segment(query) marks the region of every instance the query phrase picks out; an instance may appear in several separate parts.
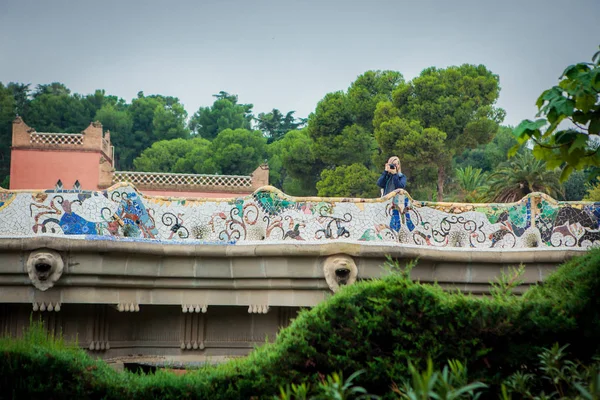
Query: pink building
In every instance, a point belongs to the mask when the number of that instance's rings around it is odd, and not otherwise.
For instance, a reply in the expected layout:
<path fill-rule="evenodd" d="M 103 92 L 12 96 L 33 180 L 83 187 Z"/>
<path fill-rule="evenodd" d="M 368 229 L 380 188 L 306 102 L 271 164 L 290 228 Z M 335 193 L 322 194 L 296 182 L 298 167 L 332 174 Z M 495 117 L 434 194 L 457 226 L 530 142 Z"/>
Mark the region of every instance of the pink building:
<path fill-rule="evenodd" d="M 114 149 L 110 141 L 110 132 L 104 133 L 99 122 L 91 123 L 81 134 L 53 133 L 40 133 L 27 126 L 21 118 L 17 117 L 13 122 L 10 179 L 10 189 L 37 189 L 44 190 L 61 186 L 65 189 L 79 188 L 83 190 L 102 190 L 120 182 L 130 182 L 145 194 L 182 197 L 231 198 L 250 194 L 260 187 L 268 184 L 269 168 L 265 165 L 261 165 L 249 176 L 207 175 L 114 171 Z"/>

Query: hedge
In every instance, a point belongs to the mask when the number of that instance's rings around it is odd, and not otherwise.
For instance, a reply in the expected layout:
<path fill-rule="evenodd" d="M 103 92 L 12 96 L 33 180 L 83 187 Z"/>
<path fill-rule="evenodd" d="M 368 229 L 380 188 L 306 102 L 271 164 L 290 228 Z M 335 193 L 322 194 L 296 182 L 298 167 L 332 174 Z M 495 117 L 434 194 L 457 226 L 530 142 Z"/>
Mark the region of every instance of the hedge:
<path fill-rule="evenodd" d="M 23 339 L 0 339 L 0 398 L 89 398 L 234 399 L 271 396 L 288 383 L 317 382 L 320 377 L 340 370 L 346 377 L 358 370 L 366 370 L 356 382 L 372 393 L 390 396 L 390 387 L 408 377 L 408 361 L 422 368 L 430 357 L 438 367 L 450 359 L 462 360 L 467 366 L 470 380 L 479 380 L 493 387 L 517 369 L 537 365 L 539 352 L 555 343 L 571 344 L 570 350 L 575 358 L 585 360 L 600 352 L 600 299 L 600 250 L 594 250 L 563 265 L 542 284 L 529 290 L 522 297 L 504 296 L 478 298 L 456 292 L 444 292 L 440 287 L 411 281 L 402 272 L 377 280 L 360 282 L 346 288 L 312 309 L 303 311 L 287 328 L 282 330 L 274 343 L 262 346 L 245 358 L 191 372 L 183 376 L 162 372 L 148 376 L 115 372 L 102 362 L 93 360 L 82 351 L 57 342 L 41 339 L 42 334 L 33 333 Z"/>

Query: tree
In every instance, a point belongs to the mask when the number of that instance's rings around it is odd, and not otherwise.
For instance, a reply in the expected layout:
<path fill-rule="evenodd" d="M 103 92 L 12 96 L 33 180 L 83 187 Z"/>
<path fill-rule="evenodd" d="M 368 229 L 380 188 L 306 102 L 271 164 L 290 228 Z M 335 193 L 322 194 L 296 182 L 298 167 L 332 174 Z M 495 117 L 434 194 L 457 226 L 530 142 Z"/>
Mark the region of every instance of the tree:
<path fill-rule="evenodd" d="M 329 197 L 347 197 L 370 198 L 377 197 L 379 193 L 379 188 L 375 185 L 379 174 L 370 170 L 365 166 L 361 164 L 353 164 L 336 167 L 335 169 L 326 169 L 321 172 L 321 180 L 317 183 L 318 195 Z"/>
<path fill-rule="evenodd" d="M 23 116 L 27 115 L 29 108 L 30 98 L 30 84 L 24 84 L 11 82 L 6 86 L 12 92 L 15 103 L 15 111 L 17 115 Z"/>
<path fill-rule="evenodd" d="M 597 185 L 589 187 L 583 200 L 585 201 L 600 202 L 600 184 L 597 184 Z"/>
<path fill-rule="evenodd" d="M 157 107 L 155 110 L 153 120 L 153 130 L 155 137 L 158 137 L 166 139 L 187 138 L 189 135 L 189 131 L 186 126 L 187 113 L 182 105 L 177 102 L 172 103 L 172 104 L 161 107 Z"/>
<path fill-rule="evenodd" d="M 486 181 L 488 175 L 479 168 L 474 168 L 470 166 L 463 168 L 457 168 L 456 173 L 457 181 L 460 188 L 461 200 L 468 202 L 479 202 L 482 198 L 482 194 L 487 190 Z"/>
<path fill-rule="evenodd" d="M 569 201 L 581 201 L 585 196 L 588 189 L 589 184 L 586 178 L 586 173 L 583 171 L 574 171 L 567 179 L 563 184 L 564 188 L 564 200 Z"/>
<path fill-rule="evenodd" d="M 429 169 L 433 166 L 449 164 L 451 157 L 445 148 L 446 133 L 436 128 L 423 128 L 419 121 L 402 118 L 399 110 L 389 101 L 378 103 L 373 122 L 375 129 L 375 137 L 381 153 L 375 157 L 377 165 L 382 166 L 390 156 L 395 155 L 399 156 L 401 160 L 402 171 L 409 178 L 408 187 L 413 187 L 418 184 L 426 185 L 430 177 Z"/>
<path fill-rule="evenodd" d="M 131 151 L 127 152 L 127 159 L 120 158 L 120 164 L 121 168 L 129 168 L 132 164 L 133 158 L 137 157 L 143 150 L 151 146 L 152 143 L 160 140 L 180 138 L 189 138 L 189 131 L 185 125 L 187 114 L 177 97 L 157 95 L 146 96 L 140 91 L 137 98 L 132 100 L 131 104 L 127 109 L 132 119 L 132 135 L 128 135 L 124 140 L 127 146 Z"/>
<path fill-rule="evenodd" d="M 473 65 L 465 64 L 458 67 L 454 66 L 443 69 L 433 67 L 426 69 L 417 77 L 408 83 L 399 85 L 393 92 L 393 102 L 398 111 L 398 116 L 409 121 L 417 121 L 424 129 L 433 128 L 437 129 L 445 134 L 444 145 L 444 159 L 436 162 L 437 172 L 438 201 L 443 200 L 445 180 L 454 155 L 466 148 L 473 148 L 492 139 L 505 115 L 504 110 L 493 107 L 499 95 L 499 78 L 482 65 Z"/>
<path fill-rule="evenodd" d="M 526 151 L 514 157 L 503 163 L 490 175 L 488 183 L 489 184 L 488 199 L 495 202 L 515 202 L 530 193 L 535 192 L 543 192 L 555 198 L 564 195 L 564 190 L 559 180 L 559 172 L 555 170 L 547 170 L 544 160 L 536 160 L 531 151 Z"/>
<path fill-rule="evenodd" d="M 468 166 L 475 168 L 480 168 L 484 172 L 490 172 L 496 168 L 499 164 L 507 160 L 509 151 L 517 142 L 512 133 L 514 128 L 507 126 L 500 126 L 497 132 L 489 143 L 481 144 L 476 148 L 464 150 L 461 154 L 457 154 L 454 159 L 457 167 L 464 168 Z"/>
<path fill-rule="evenodd" d="M 368 71 L 358 77 L 349 87 L 347 93 L 340 91 L 327 94 L 318 104 L 314 113 L 311 113 L 308 119 L 308 131 L 314 142 L 314 153 L 318 160 L 322 162 L 324 168 L 333 168 L 340 165 L 349 165 L 355 163 L 371 164 L 371 155 L 376 149 L 376 144 L 373 138 L 373 119 L 375 110 L 378 103 L 392 98 L 392 92 L 403 80 L 402 75 L 394 71 Z"/>
<path fill-rule="evenodd" d="M 188 125 L 190 130 L 195 134 L 209 140 L 213 139 L 222 131 L 226 129 L 230 129 L 234 130 L 239 129 L 251 129 L 252 115 L 253 104 L 238 104 L 238 97 L 235 95 L 231 95 L 225 92 L 221 92 L 217 95 L 212 95 L 217 98 L 211 107 L 200 107 L 196 113 L 191 117 Z"/>
<path fill-rule="evenodd" d="M 315 157 L 312 151 L 312 141 L 309 136 L 306 129 L 290 131 L 283 136 L 283 138 L 268 145 L 267 149 L 269 160 L 269 182 L 273 185 L 281 189 L 286 193 L 292 195 L 316 195 L 315 184 L 321 171 L 318 164 L 315 161 Z"/>
<path fill-rule="evenodd" d="M 118 169 L 125 170 L 131 168 L 133 164 L 133 160 L 137 155 L 136 149 L 132 134 L 133 123 L 133 119 L 126 106 L 118 104 L 106 103 L 97 111 L 94 119 L 101 122 L 104 129 L 110 131 L 111 135 L 111 142 L 115 148 L 115 164 Z"/>
<path fill-rule="evenodd" d="M 34 99 L 40 96 L 45 95 L 51 95 L 55 96 L 70 95 L 71 91 L 63 84 L 58 82 L 54 82 L 49 84 L 40 84 L 36 86 L 36 90 L 32 94 Z"/>
<path fill-rule="evenodd" d="M 210 145 L 211 157 L 217 169 L 217 173 L 231 175 L 245 175 L 249 174 L 254 170 L 266 159 L 267 149 L 266 140 L 259 131 L 251 131 L 243 129 L 225 129 L 219 133 Z"/>
<path fill-rule="evenodd" d="M 372 131 L 372 122 L 375 110 L 379 102 L 392 100 L 392 93 L 399 85 L 404 83 L 404 78 L 400 72 L 387 70 L 383 71 L 378 70 L 376 71 L 371 70 L 366 72 L 358 77 L 348 88 L 347 95 L 350 109 L 353 115 L 353 121 L 368 130 Z"/>
<path fill-rule="evenodd" d="M 39 132 L 55 132 L 78 133 L 87 127 L 92 120 L 94 115 L 89 113 L 84 104 L 81 96 L 77 94 L 71 94 L 70 90 L 62 84 L 56 82 L 48 85 L 38 85 L 33 93 L 33 98 L 29 104 L 29 108 L 26 114 L 22 115 L 29 125 L 33 127 Z"/>
<path fill-rule="evenodd" d="M 15 100 L 12 92 L 9 87 L 5 87 L 0 81 L 0 185 L 10 173 L 10 155 L 12 140 L 12 122 L 15 117 Z"/>
<path fill-rule="evenodd" d="M 134 166 L 137 171 L 158 172 L 175 172 L 175 167 L 178 162 L 186 157 L 199 143 L 189 140 L 178 138 L 180 139 L 164 140 L 153 143 L 150 147 L 144 150 L 141 155 L 134 160 Z M 192 171 L 177 171 L 180 172 L 194 172 Z"/>
<path fill-rule="evenodd" d="M 177 160 L 173 168 L 173 172 L 178 173 L 212 174 L 216 174 L 218 171 L 214 161 L 211 157 L 211 142 L 202 138 L 194 138 L 189 140 L 192 142 L 192 148 L 185 156 Z"/>
<path fill-rule="evenodd" d="M 514 134 L 520 143 L 511 151 L 512 155 L 519 146 L 523 145 L 531 139 L 534 143 L 533 151 L 537 158 L 545 160 L 549 168 L 562 167 L 561 181 L 564 181 L 573 171 L 592 167 L 592 175 L 600 175 L 600 145 L 597 138 L 600 133 L 600 50 L 592 58 L 592 63 L 584 62 L 568 66 L 561 75 L 559 84 L 543 92 L 537 100 L 536 104 L 539 111 L 537 116 L 544 116 L 534 121 L 528 120 L 523 121 L 515 128 Z M 563 125 L 564 120 L 569 123 Z"/>
<path fill-rule="evenodd" d="M 287 132 L 298 129 L 306 123 L 306 119 L 296 119 L 293 115 L 296 111 L 290 111 L 284 116 L 279 110 L 274 108 L 270 113 L 259 113 L 255 119 L 257 123 L 257 127 L 268 140 L 268 144 L 281 139 Z"/>

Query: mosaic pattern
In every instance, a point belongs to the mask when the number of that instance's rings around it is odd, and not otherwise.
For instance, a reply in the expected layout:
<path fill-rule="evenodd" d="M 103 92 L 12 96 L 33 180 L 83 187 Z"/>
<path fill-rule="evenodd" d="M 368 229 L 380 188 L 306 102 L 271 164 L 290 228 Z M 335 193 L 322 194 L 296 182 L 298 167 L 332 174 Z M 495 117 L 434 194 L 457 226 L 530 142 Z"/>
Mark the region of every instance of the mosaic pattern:
<path fill-rule="evenodd" d="M 381 199 L 292 198 L 271 187 L 263 187 L 250 196 L 230 200 L 169 198 L 144 196 L 129 184 L 118 184 L 105 191 L 49 190 L 41 192 L 0 191 L 0 237 L 28 237 L 34 235 L 63 235 L 91 240 L 133 240 L 231 244 L 256 241 L 285 242 L 303 241 L 316 242 L 336 241 L 401 243 L 424 246 L 473 248 L 523 248 L 532 247 L 561 248 L 575 247 L 586 248 L 600 243 L 600 203 L 558 202 L 543 194 L 532 194 L 518 202 L 507 204 L 478 204 L 416 202 L 405 192 L 400 190 Z"/>

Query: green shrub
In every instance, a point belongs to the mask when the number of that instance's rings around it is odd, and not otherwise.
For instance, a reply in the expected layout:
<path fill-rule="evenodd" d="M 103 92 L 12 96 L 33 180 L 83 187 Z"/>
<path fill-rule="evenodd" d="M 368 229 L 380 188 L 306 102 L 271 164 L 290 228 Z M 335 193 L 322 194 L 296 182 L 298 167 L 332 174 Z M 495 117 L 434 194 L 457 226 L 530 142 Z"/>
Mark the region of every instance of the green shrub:
<path fill-rule="evenodd" d="M 449 293 L 434 285 L 424 285 L 410 281 L 405 273 L 392 274 L 380 280 L 361 282 L 345 288 L 313 309 L 301 312 L 288 328 L 281 331 L 275 343 L 258 348 L 247 357 L 214 367 L 206 367 L 179 377 L 165 372 L 144 376 L 127 373 L 116 374 L 101 362 L 93 361 L 81 351 L 66 348 L 47 342 L 5 339 L 0 341 L 0 393 L 12 393 L 18 398 L 48 398 L 48 392 L 55 398 L 169 398 L 234 399 L 273 396 L 289 384 L 319 385 L 323 377 L 338 373 L 349 376 L 356 371 L 365 370 L 353 383 L 371 393 L 391 396 L 391 387 L 404 381 L 411 373 L 410 365 L 417 369 L 425 369 L 429 358 L 435 366 L 445 365 L 448 360 L 461 360 L 468 372 L 467 381 L 478 380 L 491 387 L 492 392 L 498 392 L 502 380 L 523 368 L 534 369 L 538 362 L 538 354 L 555 343 L 572 343 L 571 351 L 575 357 L 584 361 L 599 352 L 600 340 L 598 294 L 600 290 L 600 249 L 565 264 L 543 284 L 530 290 L 521 298 L 512 295 L 500 285 L 494 297 L 477 298 L 459 293 Z"/>

